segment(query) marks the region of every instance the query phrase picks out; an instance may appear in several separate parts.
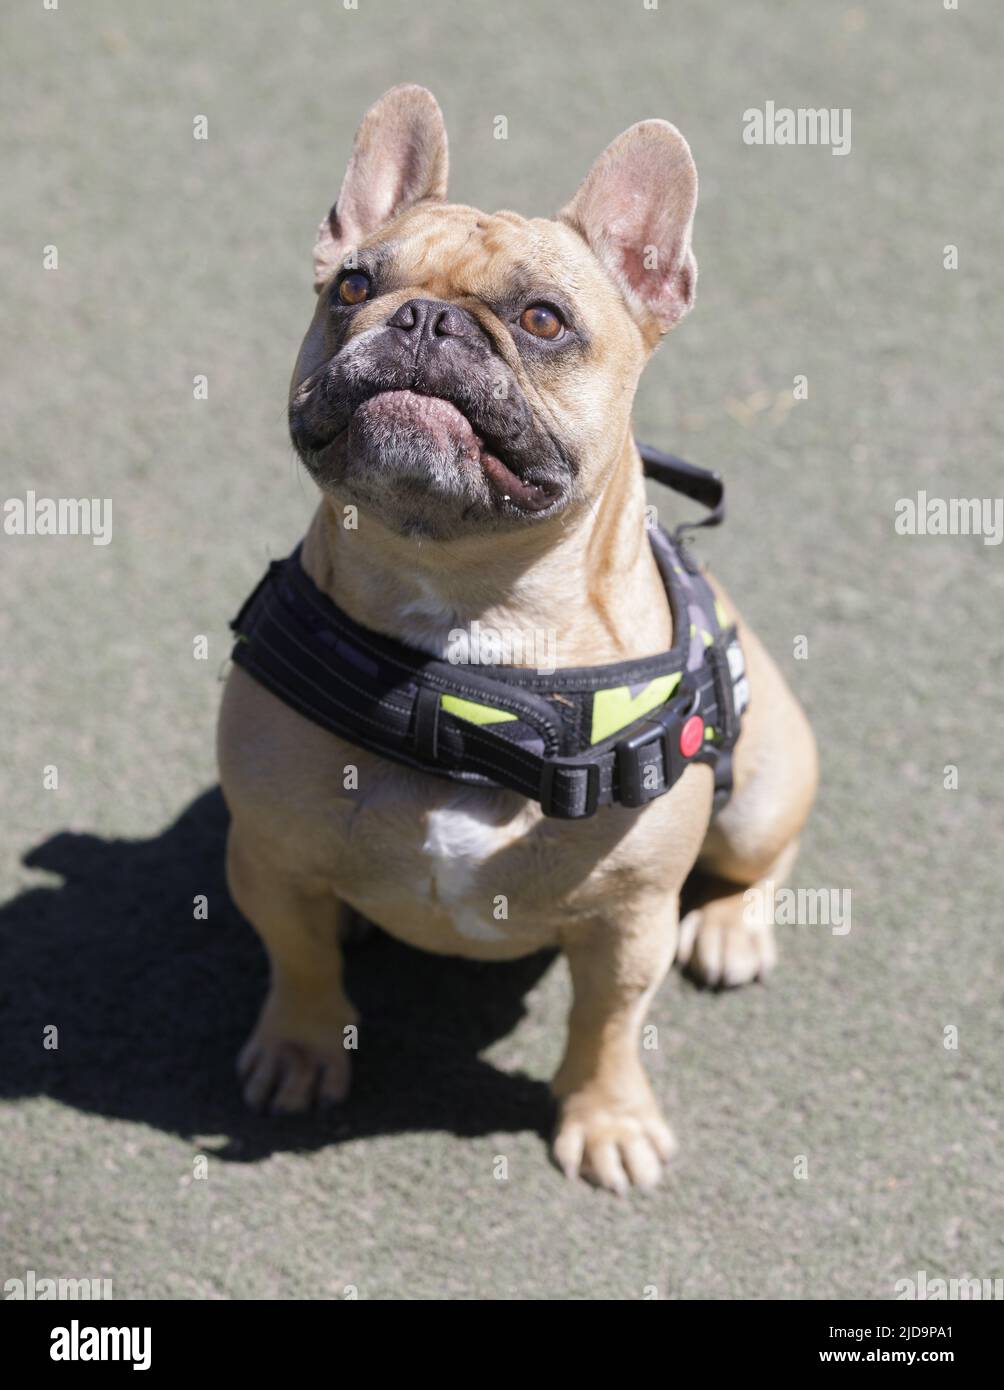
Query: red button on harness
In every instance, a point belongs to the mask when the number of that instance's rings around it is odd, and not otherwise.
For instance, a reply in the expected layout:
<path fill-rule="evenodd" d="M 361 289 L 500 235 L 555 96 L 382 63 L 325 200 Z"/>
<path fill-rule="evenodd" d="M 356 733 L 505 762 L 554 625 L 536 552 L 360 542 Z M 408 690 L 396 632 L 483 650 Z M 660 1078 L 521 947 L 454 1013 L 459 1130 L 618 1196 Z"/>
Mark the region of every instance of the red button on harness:
<path fill-rule="evenodd" d="M 702 747 L 704 735 L 704 724 L 702 715 L 693 715 L 684 724 L 679 737 L 679 748 L 682 755 L 687 758 L 691 757 Z"/>

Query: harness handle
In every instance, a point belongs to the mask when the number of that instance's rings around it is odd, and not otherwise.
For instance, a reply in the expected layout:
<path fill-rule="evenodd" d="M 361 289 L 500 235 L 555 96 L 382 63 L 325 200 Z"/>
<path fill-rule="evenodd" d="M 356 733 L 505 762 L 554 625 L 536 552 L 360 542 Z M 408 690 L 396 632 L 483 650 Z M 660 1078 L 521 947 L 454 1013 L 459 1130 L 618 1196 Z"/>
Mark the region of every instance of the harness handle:
<path fill-rule="evenodd" d="M 685 543 L 685 533 L 694 529 L 721 524 L 725 517 L 725 484 L 720 474 L 694 465 L 674 455 L 636 441 L 643 464 L 644 474 L 709 509 L 709 515 L 701 519 L 682 523 L 673 532 L 674 543 Z"/>

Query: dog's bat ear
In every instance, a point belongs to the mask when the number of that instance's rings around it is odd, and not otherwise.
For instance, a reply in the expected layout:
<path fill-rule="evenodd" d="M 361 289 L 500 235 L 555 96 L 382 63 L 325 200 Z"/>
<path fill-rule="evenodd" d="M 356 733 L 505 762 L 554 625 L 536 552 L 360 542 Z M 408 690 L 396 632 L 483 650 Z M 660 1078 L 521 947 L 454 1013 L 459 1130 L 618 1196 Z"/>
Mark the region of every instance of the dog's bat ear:
<path fill-rule="evenodd" d="M 441 111 L 432 93 L 419 85 L 407 84 L 393 87 L 368 110 L 356 134 L 353 149 L 337 202 L 320 226 L 314 250 L 315 289 L 320 290 L 340 266 L 350 250 L 397 214 L 420 200 L 445 198 L 448 169 L 447 135 Z"/>
<path fill-rule="evenodd" d="M 690 310 L 695 299 L 697 268 L 691 248 L 691 236 L 698 189 L 697 172 L 687 141 L 671 123 L 654 119 L 637 123 L 613 141 L 598 159 L 570 203 L 558 215 L 581 234 L 622 293 L 631 312 L 647 334 L 662 335 Z"/>

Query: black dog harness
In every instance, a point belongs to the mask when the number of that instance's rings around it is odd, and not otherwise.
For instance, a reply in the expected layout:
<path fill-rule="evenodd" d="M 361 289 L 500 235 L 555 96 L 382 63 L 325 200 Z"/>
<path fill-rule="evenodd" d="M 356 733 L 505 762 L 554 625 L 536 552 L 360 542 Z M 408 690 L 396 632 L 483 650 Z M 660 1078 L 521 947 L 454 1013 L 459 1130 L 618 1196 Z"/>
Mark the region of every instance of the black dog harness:
<path fill-rule="evenodd" d="M 299 546 L 286 560 L 273 562 L 230 626 L 237 635 L 232 658 L 265 687 L 303 715 L 342 738 L 399 763 L 466 784 L 510 788 L 540 803 L 546 815 L 572 820 L 591 815 L 602 805 L 641 806 L 670 790 L 691 761 L 711 764 L 715 773 L 715 811 L 725 803 L 731 790 L 731 756 L 748 696 L 743 657 L 735 632 L 686 546 L 683 534 L 693 527 L 718 524 L 724 517 L 724 484 L 719 476 L 647 446 L 639 446 L 647 475 L 711 509 L 707 518 L 678 527 L 672 537 L 656 526 L 649 535 L 672 612 L 675 644 L 668 652 L 634 661 L 545 672 L 532 668 L 444 662 L 358 625 L 314 585 L 301 566 Z"/>

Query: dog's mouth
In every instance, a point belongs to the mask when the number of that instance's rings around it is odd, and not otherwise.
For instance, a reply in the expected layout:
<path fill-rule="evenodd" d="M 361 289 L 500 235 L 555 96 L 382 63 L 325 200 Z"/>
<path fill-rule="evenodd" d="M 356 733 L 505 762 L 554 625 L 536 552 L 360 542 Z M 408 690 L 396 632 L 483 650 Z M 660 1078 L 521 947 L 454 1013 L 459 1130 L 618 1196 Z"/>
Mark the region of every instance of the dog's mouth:
<path fill-rule="evenodd" d="M 356 444 L 364 449 L 372 442 L 378 444 L 387 436 L 400 438 L 411 433 L 424 437 L 437 457 L 451 457 L 463 467 L 480 468 L 486 481 L 498 499 L 527 511 L 539 511 L 551 504 L 555 495 L 555 488 L 522 476 L 508 458 L 505 443 L 478 432 L 468 417 L 452 401 L 410 390 L 393 390 L 379 393 L 357 407 L 347 428 L 350 453 Z"/>
<path fill-rule="evenodd" d="M 498 509 L 534 514 L 547 510 L 561 494 L 561 485 L 520 462 L 513 444 L 477 427 L 458 405 L 446 398 L 411 389 L 376 389 L 356 404 L 345 424 L 328 440 L 315 438 L 291 410 L 291 428 L 295 445 L 318 480 L 338 481 L 358 464 L 368 471 L 378 464 L 391 467 L 415 488 L 442 486 L 444 470 L 481 492 L 486 488 Z"/>

